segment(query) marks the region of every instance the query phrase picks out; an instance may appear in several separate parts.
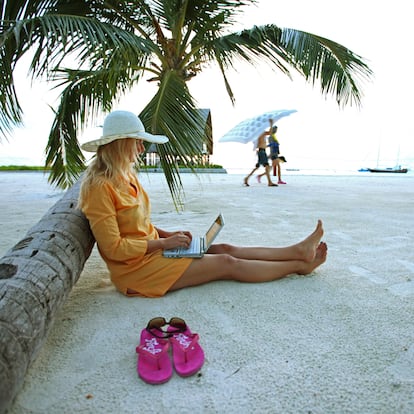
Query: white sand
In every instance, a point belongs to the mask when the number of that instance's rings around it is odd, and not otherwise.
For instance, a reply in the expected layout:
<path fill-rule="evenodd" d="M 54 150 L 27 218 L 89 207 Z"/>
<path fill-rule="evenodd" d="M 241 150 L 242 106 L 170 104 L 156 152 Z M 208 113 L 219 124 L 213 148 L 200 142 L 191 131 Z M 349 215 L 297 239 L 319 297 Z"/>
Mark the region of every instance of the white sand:
<path fill-rule="evenodd" d="M 219 282 L 176 292 L 159 299 L 125 298 L 108 285 L 106 268 L 95 250 L 88 261 L 79 281 L 59 314 L 43 348 L 28 373 L 24 386 L 11 410 L 11 414 L 112 413 L 295 413 L 365 413 L 387 413 L 412 414 L 414 410 L 414 216 L 413 211 L 414 175 L 374 175 L 367 173 L 354 176 L 316 176 L 286 175 L 287 186 L 272 188 L 252 182 L 249 188 L 241 187 L 242 175 L 205 175 L 198 180 L 190 174 L 182 175 L 187 196 L 184 213 L 176 214 L 162 174 L 143 175 L 142 180 L 152 199 L 154 223 L 165 228 L 183 227 L 201 233 L 218 211 L 223 213 L 227 223 L 217 241 L 256 245 L 263 244 L 286 245 L 300 240 L 313 230 L 318 218 L 323 218 L 329 251 L 328 261 L 309 277 L 296 276 L 267 284 L 240 284 L 232 282 Z M 141 330 L 153 316 L 182 316 L 194 332 L 198 332 L 207 361 L 199 374 L 186 379 L 174 375 L 168 383 L 158 386 L 147 385 L 137 377 L 135 349 Z M 0 173 L 2 238 L 0 254 L 12 247 L 58 198 L 56 192 L 49 189 L 39 175 L 30 175 L 38 184 L 23 184 L 18 176 L 8 181 Z"/>

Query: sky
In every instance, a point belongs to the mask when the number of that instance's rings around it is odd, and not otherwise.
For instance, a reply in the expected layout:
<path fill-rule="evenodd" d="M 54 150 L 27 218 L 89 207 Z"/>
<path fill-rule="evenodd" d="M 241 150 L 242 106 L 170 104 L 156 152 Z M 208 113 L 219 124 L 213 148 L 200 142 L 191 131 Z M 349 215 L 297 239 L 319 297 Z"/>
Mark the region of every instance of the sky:
<path fill-rule="evenodd" d="M 363 98 L 361 107 L 339 108 L 333 97 L 322 97 L 317 84 L 313 86 L 295 74 L 293 80 L 263 64 L 254 67 L 242 64 L 227 73 L 237 101 L 234 106 L 227 96 L 221 76 L 216 67 L 208 68 L 188 83 L 189 88 L 201 108 L 210 108 L 213 126 L 214 152 L 211 161 L 235 172 L 250 170 L 257 161 L 251 144 L 219 143 L 219 138 L 241 121 L 264 112 L 281 109 L 297 109 L 296 113 L 277 122 L 281 152 L 287 159 L 286 168 L 299 169 L 335 169 L 356 170 L 362 167 L 391 167 L 398 163 L 414 169 L 414 125 L 411 121 L 413 107 L 414 83 L 411 71 L 414 66 L 414 56 L 411 52 L 414 27 L 411 22 L 410 3 L 405 0 L 384 1 L 358 0 L 339 1 L 335 0 L 291 0 L 282 2 L 277 0 L 259 0 L 257 6 L 247 6 L 234 30 L 270 23 L 310 32 L 330 39 L 342 44 L 364 58 L 374 73 L 371 81 L 362 84 Z M 53 116 L 49 105 L 56 105 L 57 93 L 44 83 L 31 84 L 27 77 L 27 61 L 18 67 L 16 87 L 24 110 L 24 127 L 16 129 L 8 141 L 4 140 L 0 143 L 0 165 L 11 164 L 43 165 L 44 151 Z M 124 109 L 139 113 L 155 92 L 155 86 L 144 82 L 115 105 L 114 109 Z M 96 129 L 91 129 L 79 137 L 80 142 L 96 138 Z"/>

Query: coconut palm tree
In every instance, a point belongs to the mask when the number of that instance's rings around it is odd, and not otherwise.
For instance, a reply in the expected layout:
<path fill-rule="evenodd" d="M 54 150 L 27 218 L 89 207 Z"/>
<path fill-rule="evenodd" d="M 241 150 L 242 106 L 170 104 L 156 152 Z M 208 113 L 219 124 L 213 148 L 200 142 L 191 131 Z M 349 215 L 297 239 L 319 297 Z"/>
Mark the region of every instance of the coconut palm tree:
<path fill-rule="evenodd" d="M 359 104 L 361 99 L 360 81 L 370 77 L 371 71 L 361 57 L 336 42 L 310 33 L 269 24 L 233 32 L 232 27 L 246 7 L 255 4 L 257 0 L 59 0 L 1 0 L 0 65 L 0 134 L 7 135 L 22 119 L 22 112 L 15 89 L 14 69 L 18 61 L 26 54 L 32 55 L 30 71 L 34 79 L 46 79 L 61 90 L 60 101 L 54 111 L 55 116 L 46 150 L 46 166 L 51 167 L 50 181 L 64 188 L 72 184 L 83 169 L 85 160 L 80 150 L 77 138 L 81 128 L 102 111 L 109 111 L 117 98 L 144 80 L 156 83 L 155 95 L 139 115 L 147 129 L 154 133 L 162 133 L 170 138 L 169 144 L 158 148 L 163 168 L 174 199 L 178 201 L 181 185 L 176 160 L 186 164 L 192 156 L 200 155 L 200 144 L 205 132 L 189 88 L 189 81 L 196 76 L 200 76 L 207 65 L 218 65 L 229 97 L 234 103 L 234 95 L 225 73 L 242 60 L 254 65 L 258 62 L 267 62 L 287 76 L 296 71 L 312 84 L 319 83 L 322 94 L 333 94 L 339 105 Z"/>

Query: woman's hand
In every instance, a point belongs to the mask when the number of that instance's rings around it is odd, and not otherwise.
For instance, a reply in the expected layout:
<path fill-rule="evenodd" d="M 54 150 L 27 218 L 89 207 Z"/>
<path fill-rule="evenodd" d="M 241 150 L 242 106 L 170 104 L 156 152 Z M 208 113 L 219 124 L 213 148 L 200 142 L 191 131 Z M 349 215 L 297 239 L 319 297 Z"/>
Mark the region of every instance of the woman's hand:
<path fill-rule="evenodd" d="M 175 232 L 168 232 L 168 236 L 163 238 L 164 249 L 183 248 L 188 248 L 191 242 L 192 238 L 192 236 L 190 232 L 186 231 L 179 231 Z"/>
<path fill-rule="evenodd" d="M 156 228 L 160 238 L 158 241 L 154 241 L 149 242 L 151 246 L 150 250 L 152 251 L 156 246 L 152 246 L 155 242 L 155 244 L 161 243 L 161 249 L 172 249 L 180 247 L 188 248 L 191 242 L 192 238 L 192 234 L 188 231 L 177 231 L 171 232 L 163 230 L 159 228 Z"/>

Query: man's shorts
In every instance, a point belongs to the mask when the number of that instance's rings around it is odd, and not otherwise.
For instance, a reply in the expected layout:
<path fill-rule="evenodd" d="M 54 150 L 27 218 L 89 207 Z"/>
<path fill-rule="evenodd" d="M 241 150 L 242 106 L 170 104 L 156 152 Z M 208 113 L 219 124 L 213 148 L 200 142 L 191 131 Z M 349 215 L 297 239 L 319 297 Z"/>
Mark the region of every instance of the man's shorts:
<path fill-rule="evenodd" d="M 269 166 L 268 157 L 265 149 L 260 148 L 258 151 L 258 163 L 256 164 L 256 168 L 257 168 L 261 165 L 265 166 L 263 167 Z"/>

